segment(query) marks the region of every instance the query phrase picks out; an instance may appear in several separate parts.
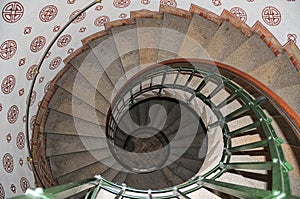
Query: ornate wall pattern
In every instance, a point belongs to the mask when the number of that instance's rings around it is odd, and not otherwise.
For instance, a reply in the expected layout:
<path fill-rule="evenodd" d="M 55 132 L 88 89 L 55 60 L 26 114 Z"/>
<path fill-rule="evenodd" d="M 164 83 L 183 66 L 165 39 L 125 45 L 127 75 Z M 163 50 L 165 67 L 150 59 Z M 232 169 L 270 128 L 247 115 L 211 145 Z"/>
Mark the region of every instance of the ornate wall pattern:
<path fill-rule="evenodd" d="M 90 2 L 86 1 L 72 0 L 55 0 L 50 2 L 43 0 L 37 1 L 33 7 L 31 1 L 17 0 L 13 1 L 3 0 L 0 4 L 1 15 L 0 20 L 0 81 L 1 85 L 0 98 L 0 115 L 1 119 L 0 128 L 0 158 L 2 162 L 0 169 L 0 199 L 24 193 L 28 187 L 35 185 L 30 163 L 27 162 L 27 154 L 25 128 L 25 108 L 27 103 L 29 88 L 31 84 L 35 68 L 48 44 L 54 36 L 64 25 L 71 18 Z M 76 49 L 81 46 L 80 40 L 91 34 L 103 29 L 105 23 L 117 19 L 130 17 L 130 10 L 148 9 L 157 11 L 160 4 L 185 9 L 189 9 L 191 3 L 198 5 L 220 15 L 225 8 L 251 27 L 258 20 L 272 32 L 282 45 L 289 41 L 295 42 L 300 45 L 299 35 L 300 1 L 289 0 L 275 1 L 241 0 L 237 1 L 213 0 L 200 1 L 194 0 L 140 0 L 136 1 L 124 0 L 104 1 L 101 5 L 97 5 L 80 15 L 62 35 L 47 55 L 42 68 L 32 96 L 30 121 L 32 129 L 38 105 L 44 95 L 48 90 L 52 79 L 63 66 L 62 60 Z"/>

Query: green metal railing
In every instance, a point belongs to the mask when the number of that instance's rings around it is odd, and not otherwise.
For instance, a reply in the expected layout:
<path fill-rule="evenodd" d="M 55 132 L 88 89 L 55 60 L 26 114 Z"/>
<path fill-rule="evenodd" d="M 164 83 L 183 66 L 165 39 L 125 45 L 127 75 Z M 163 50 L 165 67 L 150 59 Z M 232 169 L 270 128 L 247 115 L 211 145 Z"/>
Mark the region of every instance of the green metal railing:
<path fill-rule="evenodd" d="M 206 104 L 213 112 L 217 118 L 217 121 L 209 124 L 207 128 L 210 129 L 221 126 L 223 134 L 224 149 L 221 160 L 215 167 L 205 174 L 201 176 L 196 176 L 184 183 L 177 186 L 159 190 L 140 190 L 128 187 L 125 184 L 119 185 L 102 178 L 98 176 L 93 179 L 86 180 L 78 183 L 73 183 L 43 190 L 39 188 L 29 191 L 23 196 L 30 199 L 36 195 L 41 198 L 62 198 L 59 194 L 63 192 L 62 197 L 74 191 L 73 195 L 79 192 L 73 190 L 87 191 L 86 198 L 96 198 L 97 194 L 106 191 L 114 194 L 116 199 L 119 198 L 189 198 L 188 194 L 196 191 L 202 188 L 207 188 L 237 197 L 246 198 L 292 198 L 290 191 L 288 173 L 293 167 L 285 160 L 281 146 L 283 142 L 281 138 L 277 137 L 274 129 L 271 124 L 271 120 L 265 114 L 260 104 L 264 99 L 264 97 L 253 98 L 249 93 L 227 78 L 221 75 L 216 71 L 198 67 L 183 64 L 180 66 L 158 66 L 150 68 L 137 75 L 130 80 L 116 97 L 113 103 L 108 117 L 107 134 L 109 142 L 114 143 L 115 133 L 119 119 L 127 108 L 135 103 L 135 99 L 144 93 L 151 92 L 157 93 L 158 97 L 165 89 L 177 89 L 188 93 L 189 97 L 186 102 L 188 103 L 197 98 Z M 272 181 L 269 189 L 262 189 L 219 181 L 218 178 L 232 169 L 239 169 L 256 170 L 262 170 L 271 172 Z M 232 162 L 231 159 L 236 152 L 241 152 L 260 148 L 263 147 L 268 151 L 270 158 L 268 161 L 260 162 Z M 263 140 L 238 146 L 232 146 L 232 139 L 236 136 L 243 136 L 247 131 L 261 128 L 264 135 Z M 255 118 L 254 122 L 235 130 L 230 130 L 227 123 L 242 115 L 246 112 Z M 222 114 L 221 109 L 234 100 L 238 100 L 243 106 L 226 115 Z M 220 91 L 223 86 L 230 95 L 216 105 L 211 99 Z M 217 86 L 207 95 L 201 92 L 208 82 L 212 82 Z M 193 78 L 197 78 L 201 79 L 196 88 L 189 87 Z M 169 75 L 176 76 L 173 83 L 169 84 L 165 82 Z M 179 84 L 178 81 L 184 74 L 187 82 Z M 152 81 L 160 77 L 162 81 Z"/>

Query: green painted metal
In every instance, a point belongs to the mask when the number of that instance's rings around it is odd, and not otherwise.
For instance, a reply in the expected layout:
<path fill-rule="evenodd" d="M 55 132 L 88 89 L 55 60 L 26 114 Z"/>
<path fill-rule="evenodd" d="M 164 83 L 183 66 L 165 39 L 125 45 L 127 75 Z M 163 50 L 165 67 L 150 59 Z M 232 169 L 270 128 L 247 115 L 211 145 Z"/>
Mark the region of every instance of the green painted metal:
<path fill-rule="evenodd" d="M 218 165 L 202 176 L 196 176 L 185 183 L 178 186 L 159 190 L 140 190 L 116 184 L 101 178 L 101 183 L 99 183 L 99 178 L 92 179 L 82 182 L 65 185 L 44 190 L 41 198 L 50 198 L 62 192 L 68 194 L 73 188 L 88 184 L 89 188 L 94 187 L 93 193 L 91 198 L 95 198 L 99 191 L 107 191 L 116 195 L 116 198 L 171 198 L 178 197 L 189 198 L 188 194 L 198 190 L 204 187 L 229 194 L 237 197 L 248 198 L 279 198 L 290 197 L 290 191 L 288 173 L 292 168 L 290 164 L 285 161 L 281 145 L 283 141 L 277 137 L 269 119 L 266 116 L 259 104 L 265 97 L 255 99 L 235 83 L 217 73 L 215 70 L 206 70 L 202 68 L 196 68 L 188 66 L 173 66 L 171 71 L 170 67 L 158 66 L 158 67 L 150 69 L 131 81 L 130 86 L 124 89 L 122 93 L 118 96 L 118 100 L 112 105 L 111 116 L 108 128 L 108 140 L 113 143 L 115 137 L 114 133 L 119 119 L 126 108 L 134 103 L 135 98 L 150 91 L 157 91 L 159 97 L 164 88 L 172 88 L 185 91 L 191 95 L 187 101 L 190 102 L 195 98 L 202 100 L 207 106 L 209 106 L 216 116 L 218 121 L 209 125 L 209 128 L 221 127 L 223 134 L 224 149 L 221 160 Z M 218 178 L 230 169 L 265 170 L 271 171 L 272 175 L 272 183 L 271 190 L 265 190 L 228 183 L 218 181 Z M 261 147 L 267 148 L 270 154 L 271 161 L 265 162 L 231 162 L 232 153 L 260 148 Z M 261 141 L 251 143 L 239 146 L 232 147 L 231 139 L 235 136 L 243 136 L 244 132 L 258 128 L 262 128 L 265 135 L 266 139 Z M 227 123 L 247 111 L 250 111 L 257 121 L 233 131 L 230 131 Z M 239 99 L 244 105 L 240 108 L 227 115 L 223 115 L 219 110 L 235 99 Z M 210 98 L 215 96 L 223 87 L 230 91 L 230 95 L 218 104 L 214 104 Z M 205 96 L 201 91 L 210 80 L 218 86 L 207 96 Z M 203 78 L 195 90 L 188 86 L 194 76 Z M 184 85 L 177 82 L 181 73 L 190 75 Z M 176 78 L 172 84 L 166 84 L 167 74 L 176 74 Z M 162 81 L 159 83 L 152 81 L 156 77 L 161 77 Z M 151 82 L 148 86 L 142 86 L 145 81 Z M 31 198 L 28 194 L 21 197 L 26 198 Z M 126 93 L 130 93 L 130 97 L 126 98 Z M 137 91 L 132 88 L 140 88 Z M 158 194 L 164 194 L 164 196 L 158 196 Z M 40 191 L 37 189 L 32 192 Z"/>

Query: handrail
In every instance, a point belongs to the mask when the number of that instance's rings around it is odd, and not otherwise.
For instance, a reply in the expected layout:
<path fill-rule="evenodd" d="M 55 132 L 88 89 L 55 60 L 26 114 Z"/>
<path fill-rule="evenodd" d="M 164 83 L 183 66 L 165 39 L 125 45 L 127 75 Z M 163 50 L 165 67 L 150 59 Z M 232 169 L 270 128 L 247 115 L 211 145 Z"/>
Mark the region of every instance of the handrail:
<path fill-rule="evenodd" d="M 42 56 L 39 62 L 39 63 L 33 72 L 33 77 L 31 85 L 29 89 L 28 100 L 26 108 L 26 114 L 25 133 L 27 138 L 26 140 L 26 144 L 28 151 L 28 159 L 32 161 L 33 156 L 31 150 L 29 135 L 30 129 L 29 118 L 30 110 L 31 98 L 37 77 L 44 61 L 49 51 L 53 46 L 59 37 L 69 26 L 73 21 L 77 19 L 80 15 L 93 6 L 98 3 L 101 3 L 101 0 L 95 0 L 87 6 L 85 7 L 81 10 L 71 19 L 65 24 L 55 36 L 47 47 Z M 35 165 L 32 162 L 32 168 L 33 172 L 42 186 L 44 187 L 44 185 L 40 177 L 36 171 Z"/>
<path fill-rule="evenodd" d="M 208 60 L 198 59 L 185 59 L 179 58 L 181 59 L 175 59 L 162 62 L 160 64 L 182 63 L 188 63 L 186 62 L 195 63 L 199 63 L 210 64 L 214 65 L 219 68 L 227 70 L 241 77 L 246 80 L 250 83 L 254 85 L 255 87 L 261 91 L 271 99 L 271 101 L 275 102 L 277 106 L 281 109 L 282 109 L 281 113 L 284 113 L 290 119 L 290 123 L 295 127 L 297 131 L 299 136 L 300 136 L 300 118 L 299 114 L 295 111 L 279 96 L 262 83 L 253 77 L 244 72 L 225 64 Z"/>

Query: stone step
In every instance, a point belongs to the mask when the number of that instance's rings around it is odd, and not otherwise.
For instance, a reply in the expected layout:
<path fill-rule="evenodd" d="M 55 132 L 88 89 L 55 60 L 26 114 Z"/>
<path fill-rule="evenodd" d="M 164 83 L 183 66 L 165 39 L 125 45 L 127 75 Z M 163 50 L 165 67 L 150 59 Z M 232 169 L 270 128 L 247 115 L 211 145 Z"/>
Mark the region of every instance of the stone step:
<path fill-rule="evenodd" d="M 170 169 L 184 181 L 188 181 L 190 178 L 194 177 L 195 173 L 184 167 L 176 164 L 172 164 L 167 167 Z"/>
<path fill-rule="evenodd" d="M 160 189 L 165 188 L 170 186 L 166 178 L 163 173 L 159 170 L 149 173 L 139 174 L 135 173 L 129 174 L 125 182 L 128 185 L 126 186 L 132 187 L 138 189 L 146 189 L 146 190 L 150 189 L 154 190 L 155 189 Z"/>
<path fill-rule="evenodd" d="M 106 115 L 97 110 L 76 97 L 71 95 L 71 94 L 61 88 L 58 88 L 54 94 L 50 102 L 49 103 L 48 108 L 76 117 L 93 123 L 96 124 L 104 126 L 106 122 Z"/>
<path fill-rule="evenodd" d="M 113 199 L 117 196 L 116 195 L 110 192 L 105 190 L 106 189 L 101 189 L 98 193 L 96 198 L 99 199 Z"/>
<path fill-rule="evenodd" d="M 90 47 L 97 58 L 100 64 L 113 84 L 116 90 L 119 90 L 127 80 L 122 64 L 121 60 L 119 57 L 118 51 L 116 48 L 115 42 L 113 37 L 112 34 L 109 34 L 89 42 L 88 45 Z"/>
<path fill-rule="evenodd" d="M 185 18 L 173 15 L 166 13 L 164 13 L 163 23 L 162 28 L 160 39 L 158 57 L 158 62 L 162 61 L 176 58 L 180 47 L 185 37 L 186 32 L 188 28 L 190 20 L 189 20 Z"/>
<path fill-rule="evenodd" d="M 99 93 L 105 97 L 108 101 L 109 102 L 111 102 L 112 94 L 114 92 L 116 92 L 113 85 L 111 81 L 100 64 L 98 59 L 90 48 L 87 48 L 80 54 L 70 61 L 70 64 L 74 66 L 77 70 L 80 73 L 86 78 L 93 87 L 97 89 Z"/>
<path fill-rule="evenodd" d="M 128 79 L 132 77 L 135 74 L 140 71 L 139 62 L 139 50 L 137 34 L 137 28 L 136 24 L 130 24 L 132 25 L 119 26 L 111 28 L 111 32 L 112 32 L 116 47 L 125 72 Z"/>
<path fill-rule="evenodd" d="M 115 184 L 116 183 L 120 185 L 125 182 L 129 174 L 130 173 L 124 172 L 119 172 L 117 176 L 114 176 L 116 177 L 112 180 Z"/>
<path fill-rule="evenodd" d="M 250 71 L 249 74 L 264 84 L 272 90 L 280 89 L 285 87 L 292 86 L 298 84 L 300 84 L 300 78 L 295 68 L 286 54 L 279 56 L 272 60 L 258 67 L 254 70 Z"/>
<path fill-rule="evenodd" d="M 163 172 L 163 174 L 166 178 L 167 179 L 172 182 L 173 185 L 178 185 L 183 183 L 184 182 L 176 173 L 175 174 L 173 170 L 168 167 L 164 167 L 161 171 Z"/>
<path fill-rule="evenodd" d="M 228 22 L 224 21 L 209 43 L 206 49 L 210 57 L 216 61 L 222 61 L 227 58 L 227 57 L 244 43 L 247 39 L 243 33 L 234 27 Z"/>
<path fill-rule="evenodd" d="M 94 107 L 101 112 L 106 115 L 108 111 L 110 105 L 106 98 L 97 91 L 96 88 L 91 85 L 77 70 L 72 67 L 71 67 L 56 84 L 60 87 L 67 91 L 81 100 L 85 102 L 91 106 Z"/>
<path fill-rule="evenodd" d="M 65 184 L 70 182 L 74 182 L 90 178 L 92 178 L 96 175 L 100 175 L 101 174 L 108 169 L 110 168 L 98 161 L 96 162 L 91 164 L 76 171 L 77 172 L 72 172 L 58 178 L 57 179 L 58 183 L 61 184 Z"/>
<path fill-rule="evenodd" d="M 172 154 L 170 154 L 170 158 L 171 160 L 175 160 L 176 162 L 176 164 L 180 165 L 192 171 L 193 172 L 198 173 L 199 170 L 203 162 L 201 161 L 189 158 L 188 158 L 181 156 L 180 157 Z"/>
<path fill-rule="evenodd" d="M 75 172 L 80 169 L 103 159 L 111 156 L 110 152 L 106 149 L 97 149 L 99 150 L 94 150 L 79 152 L 75 153 L 58 155 L 58 156 L 49 157 L 49 160 L 51 168 L 51 169 L 54 179 L 72 172 Z"/>
<path fill-rule="evenodd" d="M 300 105 L 298 96 L 300 96 L 300 84 L 296 84 L 294 85 L 278 89 L 275 89 L 275 93 L 281 97 L 290 107 L 300 115 Z"/>
<path fill-rule="evenodd" d="M 112 181 L 120 172 L 120 171 L 115 169 L 109 168 L 109 169 L 105 171 L 100 175 L 107 180 Z"/>
<path fill-rule="evenodd" d="M 49 133 L 61 134 L 74 135 L 80 135 L 96 137 L 105 137 L 105 130 L 104 126 L 100 126 L 82 119 L 73 117 L 60 112 L 58 112 L 54 110 L 50 110 L 49 112 L 47 121 L 45 127 L 44 132 Z"/>
<path fill-rule="evenodd" d="M 187 58 L 208 59 L 209 59 L 208 55 L 206 52 L 205 48 L 214 35 L 217 31 L 219 27 L 219 26 L 211 21 L 200 16 L 195 14 L 192 19 L 189 26 L 184 40 L 180 48 L 179 53 L 178 53 L 180 57 Z"/>
<path fill-rule="evenodd" d="M 246 72 L 254 70 L 255 68 L 268 62 L 272 60 L 276 57 L 269 47 L 266 44 L 257 34 L 255 34 L 250 38 L 225 59 L 223 63 L 227 64 L 236 68 L 242 71 Z"/>
<path fill-rule="evenodd" d="M 161 30 L 161 28 L 163 21 L 162 19 L 154 18 L 136 18 L 137 31 L 137 35 L 139 48 L 139 58 L 141 66 L 141 69 L 145 68 L 146 66 L 151 65 L 157 63 L 157 56 L 159 45 Z"/>
<path fill-rule="evenodd" d="M 57 134 L 47 133 L 46 138 L 46 155 L 47 157 L 73 153 L 91 150 L 102 149 L 107 147 L 106 138 L 87 137 L 81 136 L 67 135 Z"/>

